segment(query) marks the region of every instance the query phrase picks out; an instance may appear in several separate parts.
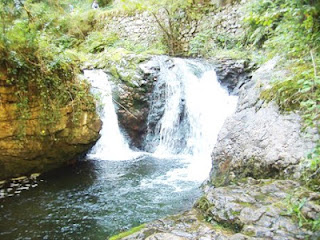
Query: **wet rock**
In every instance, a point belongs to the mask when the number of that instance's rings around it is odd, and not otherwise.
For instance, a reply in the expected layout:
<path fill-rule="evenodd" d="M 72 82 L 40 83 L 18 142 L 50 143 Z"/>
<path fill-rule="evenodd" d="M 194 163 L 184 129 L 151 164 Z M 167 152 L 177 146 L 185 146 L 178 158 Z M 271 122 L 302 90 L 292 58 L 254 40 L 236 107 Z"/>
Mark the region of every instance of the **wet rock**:
<path fill-rule="evenodd" d="M 31 174 L 29 177 L 25 176 L 24 177 L 14 178 L 10 180 L 3 181 L 2 187 L 1 185 L 0 188 L 0 198 L 11 197 L 16 196 L 20 196 L 21 193 L 30 189 L 30 187 L 34 187 L 38 186 L 37 179 L 37 177 L 41 174 Z"/>
<path fill-rule="evenodd" d="M 22 181 L 28 178 L 27 177 L 27 176 L 20 176 L 22 177 L 12 178 L 11 181 L 19 181 L 17 182 Z"/>
<path fill-rule="evenodd" d="M 256 69 L 256 66 L 251 64 L 248 60 L 243 60 L 221 59 L 214 59 L 213 62 L 215 66 L 215 70 L 217 74 L 219 82 L 228 89 L 229 92 L 234 95 L 238 95 L 239 91 L 240 88 L 247 82 L 251 80 L 252 76 L 252 71 Z"/>
<path fill-rule="evenodd" d="M 21 185 L 18 183 L 10 183 L 10 187 L 12 188 L 19 187 Z"/>
<path fill-rule="evenodd" d="M 40 173 L 34 173 L 30 175 L 30 179 L 35 179 L 40 176 Z"/>
<path fill-rule="evenodd" d="M 159 65 L 154 61 L 153 61 L 151 56 L 142 54 L 134 54 L 124 49 L 117 49 L 116 54 L 121 55 L 121 60 L 113 59 L 112 53 L 103 53 L 97 56 L 97 58 L 87 63 L 85 67 L 88 68 L 102 68 L 110 77 L 110 79 L 113 83 L 113 92 L 112 96 L 117 113 L 120 126 L 128 136 L 132 147 L 140 148 L 142 147 L 143 137 L 146 132 L 147 126 L 147 118 L 149 109 L 149 105 L 148 101 L 154 84 L 154 80 L 157 76 L 157 72 L 159 71 Z"/>
<path fill-rule="evenodd" d="M 178 236 L 173 234 L 167 233 L 158 233 L 154 234 L 146 238 L 146 240 L 187 240 L 187 238 L 181 237 Z"/>
<path fill-rule="evenodd" d="M 195 204 L 196 208 L 181 214 L 162 219 L 146 224 L 143 229 L 129 236 L 122 238 L 127 240 L 148 239 L 162 239 L 215 240 L 219 240 L 276 239 L 318 239 L 319 233 L 310 231 L 300 226 L 295 215 L 287 214 L 289 210 L 292 206 L 288 201 L 289 196 L 295 199 L 300 199 L 302 195 L 309 199 L 314 193 L 301 187 L 297 182 L 286 180 L 261 180 L 255 181 L 245 180 L 237 185 L 232 185 L 216 188 L 212 187 L 207 189 L 204 197 Z M 319 202 L 308 200 L 304 206 L 315 206 L 306 212 L 319 214 Z M 285 194 L 277 194 L 281 192 Z"/>

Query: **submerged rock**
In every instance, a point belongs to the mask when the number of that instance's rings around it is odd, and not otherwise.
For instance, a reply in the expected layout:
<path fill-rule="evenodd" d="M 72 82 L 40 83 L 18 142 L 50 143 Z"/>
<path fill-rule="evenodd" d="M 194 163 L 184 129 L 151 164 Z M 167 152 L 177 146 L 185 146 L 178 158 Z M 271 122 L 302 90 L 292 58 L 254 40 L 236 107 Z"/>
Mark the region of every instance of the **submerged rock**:
<path fill-rule="evenodd" d="M 40 174 L 38 173 L 34 173 L 29 176 L 30 177 L 25 176 L 14 178 L 8 179 L 0 182 L 0 199 L 7 197 L 11 197 L 16 195 L 19 196 L 22 191 L 26 191 L 30 189 L 30 187 L 34 187 L 38 186 L 38 183 L 37 179 Z"/>

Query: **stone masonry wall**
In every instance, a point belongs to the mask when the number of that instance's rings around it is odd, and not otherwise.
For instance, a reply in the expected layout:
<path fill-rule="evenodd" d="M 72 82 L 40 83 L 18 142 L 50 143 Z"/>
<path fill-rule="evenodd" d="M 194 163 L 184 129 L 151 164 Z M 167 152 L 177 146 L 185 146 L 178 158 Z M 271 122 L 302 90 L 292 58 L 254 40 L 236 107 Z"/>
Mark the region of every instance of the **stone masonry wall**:
<path fill-rule="evenodd" d="M 159 37 L 161 33 L 155 18 L 145 11 L 144 13 L 138 13 L 132 16 L 116 16 L 112 17 L 108 16 L 105 17 L 105 23 L 106 21 L 105 29 L 108 31 L 118 33 L 121 39 L 139 42 L 143 44 L 150 45 L 156 41 Z"/>
<path fill-rule="evenodd" d="M 246 0 L 242 0 L 240 3 L 232 4 L 228 4 L 219 8 L 215 12 L 211 12 L 206 16 L 202 20 L 199 29 L 199 31 L 206 29 L 211 29 L 215 30 L 219 34 L 224 34 L 228 33 L 232 37 L 237 37 L 243 33 L 243 29 L 241 23 L 243 19 L 242 9 L 241 8 L 246 2 Z"/>
<path fill-rule="evenodd" d="M 211 29 L 217 32 L 217 33 L 230 34 L 230 37 L 238 37 L 243 31 L 241 24 L 242 17 L 241 6 L 248 0 L 241 0 L 241 1 L 233 4 L 229 4 L 222 6 L 218 6 L 216 11 L 208 13 L 209 14 L 205 16 L 199 21 L 195 21 L 189 22 L 182 20 L 179 40 L 183 43 L 183 50 L 188 53 L 190 41 L 200 32 L 204 30 Z M 144 45 L 147 47 L 158 41 L 162 37 L 162 32 L 154 16 L 146 12 L 141 13 L 137 13 L 131 16 L 126 15 L 120 16 L 121 15 L 113 16 L 105 16 L 103 20 L 105 23 L 105 30 L 109 32 L 114 32 L 118 34 L 121 39 L 133 41 Z M 162 22 L 166 23 L 166 17 L 164 13 L 160 13 L 159 18 Z"/>

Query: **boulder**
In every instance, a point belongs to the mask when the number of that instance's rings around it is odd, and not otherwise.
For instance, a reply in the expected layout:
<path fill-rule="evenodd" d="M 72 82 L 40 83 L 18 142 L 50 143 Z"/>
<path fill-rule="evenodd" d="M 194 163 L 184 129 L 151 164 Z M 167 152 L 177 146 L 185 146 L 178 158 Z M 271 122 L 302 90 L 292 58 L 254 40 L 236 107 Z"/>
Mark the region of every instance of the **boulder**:
<path fill-rule="evenodd" d="M 142 149 L 144 144 L 144 138 L 147 132 L 147 120 L 149 112 L 150 103 L 149 102 L 152 92 L 155 81 L 156 82 L 158 73 L 160 69 L 158 63 L 155 59 L 151 58 L 141 63 L 137 62 L 133 71 L 134 78 L 129 81 L 121 81 L 117 86 L 117 90 L 115 93 L 115 98 L 118 102 L 118 110 L 117 112 L 120 125 L 128 135 L 131 141 L 131 146 Z M 124 72 L 128 70 L 123 70 Z"/>
<path fill-rule="evenodd" d="M 217 73 L 218 80 L 221 84 L 223 86 L 227 88 L 230 94 L 235 95 L 239 95 L 239 89 L 247 82 L 251 80 L 252 76 L 252 72 L 256 69 L 255 65 L 250 63 L 249 60 L 237 60 L 225 58 L 219 59 L 213 59 L 212 62 L 215 67 L 216 75 Z"/>
<path fill-rule="evenodd" d="M 211 179 L 214 184 L 220 184 L 224 181 L 232 180 L 235 177 L 240 178 L 249 176 L 256 178 L 267 178 L 271 177 L 276 178 L 284 177 L 289 178 L 300 178 L 299 165 L 304 158 L 315 146 L 315 140 L 307 138 L 301 130 L 301 117 L 296 113 L 281 113 L 274 102 L 267 103 L 260 99 L 260 95 L 261 91 L 270 87 L 270 84 L 273 79 L 282 79 L 287 75 L 285 71 L 276 70 L 277 63 L 279 59 L 276 58 L 268 62 L 253 74 L 252 79 L 244 82 L 238 87 L 239 99 L 236 112 L 226 120 L 219 134 L 217 142 L 212 154 L 212 161 L 213 167 L 211 173 Z M 237 84 L 231 83 L 230 87 Z"/>

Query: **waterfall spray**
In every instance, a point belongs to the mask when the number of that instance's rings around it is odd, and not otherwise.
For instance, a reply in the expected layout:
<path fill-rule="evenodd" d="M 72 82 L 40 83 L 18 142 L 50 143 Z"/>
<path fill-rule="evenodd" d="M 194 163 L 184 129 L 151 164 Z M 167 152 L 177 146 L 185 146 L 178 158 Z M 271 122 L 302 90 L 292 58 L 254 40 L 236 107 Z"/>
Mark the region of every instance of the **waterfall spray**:
<path fill-rule="evenodd" d="M 85 77 L 88 78 L 92 86 L 92 90 L 94 94 L 98 94 L 100 98 L 101 105 L 99 113 L 101 119 L 103 123 L 102 129 L 100 133 L 101 137 L 93 148 L 88 155 L 89 158 L 97 159 L 102 160 L 126 160 L 131 159 L 137 156 L 137 154 L 130 150 L 127 141 L 121 132 L 119 126 L 114 104 L 112 98 L 112 89 L 107 76 L 102 70 L 85 70 L 84 73 Z"/>

